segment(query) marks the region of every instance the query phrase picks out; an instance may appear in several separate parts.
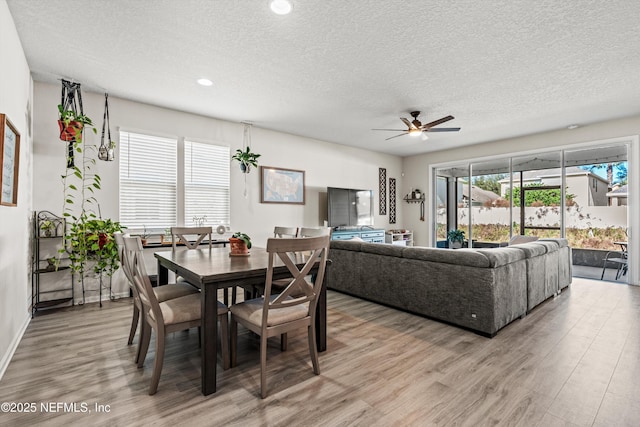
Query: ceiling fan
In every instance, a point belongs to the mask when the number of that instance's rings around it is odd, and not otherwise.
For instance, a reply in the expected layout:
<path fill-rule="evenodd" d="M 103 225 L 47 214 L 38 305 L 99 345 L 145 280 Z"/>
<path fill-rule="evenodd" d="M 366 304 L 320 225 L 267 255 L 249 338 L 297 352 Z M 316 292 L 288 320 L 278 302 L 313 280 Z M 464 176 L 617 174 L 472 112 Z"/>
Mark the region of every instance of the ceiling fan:
<path fill-rule="evenodd" d="M 391 131 L 402 132 L 402 133 L 385 139 L 387 140 L 408 134 L 411 135 L 422 135 L 423 140 L 429 139 L 425 132 L 455 132 L 460 130 L 460 127 L 452 128 L 433 128 L 436 126 L 451 120 L 455 118 L 450 115 L 423 125 L 418 119 L 419 114 L 420 116 L 420 111 L 414 111 L 410 113 L 413 118 L 412 122 L 406 118 L 399 118 L 407 125 L 407 129 L 373 129 L 371 130 Z"/>

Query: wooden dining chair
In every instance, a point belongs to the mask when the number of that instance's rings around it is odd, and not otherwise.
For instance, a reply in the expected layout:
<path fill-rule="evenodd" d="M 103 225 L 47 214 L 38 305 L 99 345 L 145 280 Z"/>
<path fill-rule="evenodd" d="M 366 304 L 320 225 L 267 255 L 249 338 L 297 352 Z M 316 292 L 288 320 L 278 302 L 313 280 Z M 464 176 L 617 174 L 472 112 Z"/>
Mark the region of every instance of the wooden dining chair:
<path fill-rule="evenodd" d="M 274 238 L 294 238 L 298 236 L 298 228 L 296 227 L 287 227 L 275 226 L 274 229 Z"/>
<path fill-rule="evenodd" d="M 261 386 L 261 398 L 267 397 L 266 367 L 268 338 L 284 334 L 289 331 L 307 327 L 309 352 L 315 375 L 320 373 L 315 337 L 316 333 L 315 324 L 317 302 L 325 272 L 329 242 L 329 235 L 320 237 L 306 238 L 268 239 L 266 248 L 269 257 L 264 296 L 237 304 L 231 306 L 231 364 L 235 367 L 237 356 L 237 324 L 239 323 L 260 336 Z M 272 294 L 273 274 L 276 260 L 281 260 L 287 268 L 292 277 L 283 291 L 278 294 Z M 318 273 L 316 283 L 310 283 L 307 279 L 311 270 L 318 263 Z M 300 270 L 296 265 L 303 262 L 304 266 Z M 312 254 L 307 256 L 300 255 L 308 251 Z"/>
<path fill-rule="evenodd" d="M 129 235 L 124 235 L 121 233 L 114 233 L 114 237 L 118 250 L 119 257 L 121 265 L 129 284 L 133 298 L 133 314 L 128 341 L 128 345 L 132 344 L 139 323 L 145 324 L 144 318 L 140 322 L 140 317 L 144 315 L 139 295 L 133 279 L 133 272 L 131 271 L 130 264 L 126 258 L 127 254 L 124 247 L 124 236 L 129 237 Z M 198 294 L 199 290 L 195 287 L 187 283 L 169 284 L 154 288 L 153 291 L 158 301 L 163 302 L 171 299 L 193 294 Z M 139 339 L 135 360 L 137 364 L 140 357 L 141 341 Z"/>
<path fill-rule="evenodd" d="M 203 242 L 205 238 L 208 238 L 208 248 L 212 250 L 212 235 L 213 229 L 209 225 L 204 227 L 171 227 L 172 241 L 172 247 L 174 251 L 177 249 L 178 243 L 184 245 L 188 250 L 197 249 Z M 225 305 L 229 305 L 229 300 L 227 290 L 224 290 L 223 301 Z M 235 303 L 236 299 L 236 287 L 231 288 L 232 296 L 232 303 Z M 187 280 L 179 276 L 176 279 L 176 283 L 188 282 Z"/>
<path fill-rule="evenodd" d="M 133 275 L 133 281 L 138 293 L 141 304 L 141 318 L 146 321 L 141 326 L 140 353 L 137 367 L 142 367 L 147 353 L 152 331 L 156 332 L 155 349 L 155 358 L 149 393 L 151 395 L 156 394 L 164 360 L 165 342 L 167 335 L 174 332 L 201 326 L 201 294 L 193 294 L 159 302 L 155 295 L 145 268 L 142 245 L 139 236 L 134 237 L 124 237 L 125 258 Z M 227 317 L 228 309 L 225 305 L 217 301 L 218 318 L 221 326 L 221 342 L 224 369 L 229 369 L 228 322 Z"/>
<path fill-rule="evenodd" d="M 298 236 L 298 227 L 290 227 L 274 226 L 274 238 L 294 238 Z M 264 290 L 264 286 L 262 285 L 252 286 L 252 289 L 246 291 L 245 295 L 245 299 L 252 299 L 257 297 L 263 294 Z M 283 344 L 283 350 L 285 350 L 285 344 Z M 286 281 L 286 279 L 282 279 L 281 281 Z M 235 304 L 235 301 L 231 302 Z"/>
<path fill-rule="evenodd" d="M 188 249 L 196 249 L 202 243 L 204 239 L 208 237 L 208 245 L 210 250 L 212 247 L 212 227 L 209 226 L 205 227 L 171 227 L 172 241 L 172 247 L 175 251 L 178 243 L 183 244 Z M 195 236 L 195 240 L 190 240 L 190 236 Z"/>

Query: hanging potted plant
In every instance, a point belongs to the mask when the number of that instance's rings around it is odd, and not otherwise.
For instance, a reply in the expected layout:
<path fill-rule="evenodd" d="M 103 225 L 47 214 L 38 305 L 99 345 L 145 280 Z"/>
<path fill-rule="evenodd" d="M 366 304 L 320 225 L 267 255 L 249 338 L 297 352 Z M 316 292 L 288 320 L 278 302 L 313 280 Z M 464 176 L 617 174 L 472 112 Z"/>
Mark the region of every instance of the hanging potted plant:
<path fill-rule="evenodd" d="M 81 135 L 84 125 L 93 126 L 91 119 L 87 116 L 70 109 L 64 109 L 63 104 L 58 104 L 59 118 L 58 122 L 60 130 L 60 139 L 63 141 L 76 141 L 77 139 L 81 139 Z"/>
<path fill-rule="evenodd" d="M 240 162 L 240 168 L 243 173 L 250 173 L 250 166 L 257 167 L 257 158 L 261 156 L 260 154 L 252 153 L 248 145 L 245 150 L 239 149 L 236 150 L 236 154 L 231 159 Z"/>
<path fill-rule="evenodd" d="M 235 232 L 229 240 L 230 244 L 230 256 L 249 256 L 249 250 L 252 246 L 251 239 L 247 234 L 240 232 Z"/>

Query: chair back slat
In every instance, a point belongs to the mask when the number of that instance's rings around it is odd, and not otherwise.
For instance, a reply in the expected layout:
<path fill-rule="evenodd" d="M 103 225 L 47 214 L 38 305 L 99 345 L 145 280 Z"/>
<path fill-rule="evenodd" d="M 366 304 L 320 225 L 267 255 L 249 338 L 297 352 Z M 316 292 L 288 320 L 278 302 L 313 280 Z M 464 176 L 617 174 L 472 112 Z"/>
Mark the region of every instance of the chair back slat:
<path fill-rule="evenodd" d="M 145 313 L 153 312 L 155 320 L 158 324 L 163 324 L 163 318 L 158 301 L 154 292 L 148 275 L 146 269 L 143 256 L 143 247 L 139 236 L 134 236 L 130 237 L 124 237 L 125 253 L 126 251 L 125 259 L 128 264 L 130 269 L 133 274 L 133 281 L 136 288 Z"/>
<path fill-rule="evenodd" d="M 177 243 L 182 243 L 189 249 L 196 249 L 201 244 L 205 237 L 208 237 L 209 249 L 212 249 L 212 227 L 171 227 L 172 239 L 172 246 L 175 251 Z M 196 240 L 192 242 L 187 236 L 193 236 L 196 235 Z"/>
<path fill-rule="evenodd" d="M 266 323 L 269 310 L 288 307 L 308 303 L 309 314 L 314 318 L 317 299 L 324 277 L 330 237 L 326 236 L 303 238 L 287 238 L 283 239 L 271 238 L 267 240 L 267 251 L 269 255 L 269 262 L 265 286 L 263 317 Z M 274 268 L 276 259 L 280 259 L 288 269 L 291 276 L 283 291 L 278 294 L 275 298 L 271 298 Z M 318 263 L 318 271 L 313 284 L 308 281 L 309 274 Z M 301 269 L 296 265 L 303 262 L 305 262 Z"/>
<path fill-rule="evenodd" d="M 287 227 L 275 226 L 274 229 L 274 238 L 294 238 L 298 236 L 298 228 L 296 227 Z"/>
<path fill-rule="evenodd" d="M 134 289 L 133 280 L 133 275 L 130 269 L 129 264 L 126 259 L 126 254 L 124 240 L 125 235 L 120 232 L 115 232 L 114 237 L 118 250 L 118 254 L 122 268 L 128 281 L 131 288 Z M 127 234 L 126 237 L 130 237 Z"/>

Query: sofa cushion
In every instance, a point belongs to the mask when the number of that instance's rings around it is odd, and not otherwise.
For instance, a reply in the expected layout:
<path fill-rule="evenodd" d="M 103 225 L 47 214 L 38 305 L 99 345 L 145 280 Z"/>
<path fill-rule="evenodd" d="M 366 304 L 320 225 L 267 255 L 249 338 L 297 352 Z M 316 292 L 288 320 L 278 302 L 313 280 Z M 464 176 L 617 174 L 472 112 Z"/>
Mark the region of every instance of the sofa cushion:
<path fill-rule="evenodd" d="M 544 246 L 546 249 L 546 253 L 556 252 L 560 249 L 558 242 L 554 241 L 545 241 L 539 240 L 536 244 Z"/>
<path fill-rule="evenodd" d="M 490 267 L 490 263 L 486 256 L 480 253 L 476 250 L 462 249 L 453 250 L 453 249 L 418 247 L 408 247 L 403 249 L 402 254 L 403 258 L 444 263 L 447 264 L 461 265 L 484 268 Z"/>
<path fill-rule="evenodd" d="M 332 240 L 330 243 L 330 248 L 333 248 L 359 252 L 361 250 L 361 246 L 363 242 L 359 241 L 349 240 Z"/>
<path fill-rule="evenodd" d="M 519 244 L 513 247 L 522 250 L 526 254 L 526 258 L 532 258 L 538 256 L 544 255 L 547 251 L 547 246 L 539 244 L 539 242 L 534 243 L 527 243 Z"/>
<path fill-rule="evenodd" d="M 544 239 L 540 239 L 539 242 L 552 242 L 558 245 L 559 248 L 567 247 L 569 246 L 568 241 L 566 238 L 548 238 Z"/>
<path fill-rule="evenodd" d="M 489 263 L 489 267 L 493 268 L 513 263 L 514 262 L 525 259 L 525 253 L 516 248 L 508 247 L 501 247 L 503 248 L 481 249 L 476 249 L 475 251 L 487 257 Z"/>
<path fill-rule="evenodd" d="M 375 243 L 363 243 L 361 246 L 361 251 L 363 252 L 381 255 L 391 256 L 398 257 L 402 257 L 402 253 L 405 248 L 401 246 Z"/>

